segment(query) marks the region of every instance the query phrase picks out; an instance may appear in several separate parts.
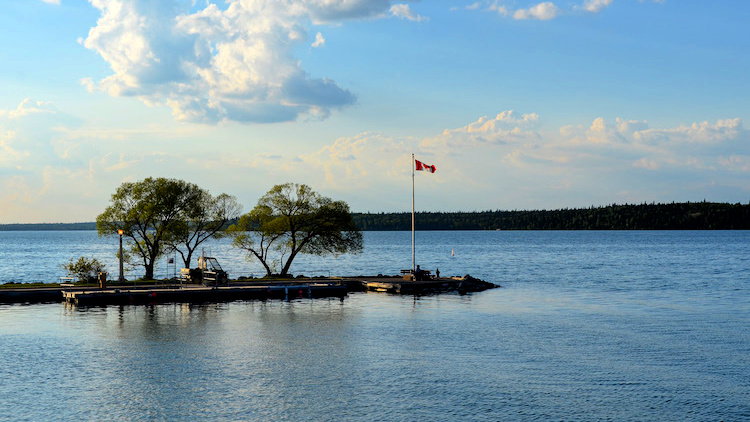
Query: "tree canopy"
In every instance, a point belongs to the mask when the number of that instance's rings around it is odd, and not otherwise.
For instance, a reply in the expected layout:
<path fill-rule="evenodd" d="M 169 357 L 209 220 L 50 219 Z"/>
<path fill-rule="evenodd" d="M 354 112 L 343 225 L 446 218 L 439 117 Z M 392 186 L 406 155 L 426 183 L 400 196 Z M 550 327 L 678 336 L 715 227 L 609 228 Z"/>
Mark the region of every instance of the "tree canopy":
<path fill-rule="evenodd" d="M 237 223 L 228 229 L 234 238 L 234 245 L 246 250 L 251 258 L 258 259 L 265 269 L 268 275 L 272 275 L 276 267 L 280 267 L 279 275 L 288 276 L 291 265 L 296 256 L 301 253 L 317 255 L 356 253 L 362 250 L 362 233 L 354 223 L 348 205 L 342 201 L 334 201 L 315 192 L 307 185 L 287 183 L 275 186 L 260 199 L 255 207 L 250 213 L 243 215 Z"/>
<path fill-rule="evenodd" d="M 221 195 L 215 198 L 194 184 L 175 179 L 159 178 L 147 178 L 139 182 L 124 182 L 112 196 L 110 205 L 97 218 L 97 230 L 100 236 L 107 235 L 117 235 L 119 230 L 123 230 L 123 235 L 130 240 L 130 248 L 134 255 L 139 257 L 145 269 L 145 279 L 153 278 L 155 261 L 165 250 L 165 246 L 170 246 L 178 250 L 185 248 L 185 253 L 180 252 L 188 265 L 190 257 L 199 244 L 215 234 L 221 226 L 225 224 L 231 216 L 240 213 L 235 200 L 231 197 Z M 215 218 L 223 219 L 220 224 Z"/>
<path fill-rule="evenodd" d="M 236 198 L 227 194 L 221 194 L 215 197 L 211 196 L 208 191 L 200 189 L 194 194 L 196 199 L 187 205 L 181 216 L 175 223 L 171 235 L 168 240 L 170 248 L 180 254 L 185 268 L 190 268 L 192 257 L 199 246 L 209 238 L 221 236 L 228 223 L 239 218 L 242 208 Z"/>

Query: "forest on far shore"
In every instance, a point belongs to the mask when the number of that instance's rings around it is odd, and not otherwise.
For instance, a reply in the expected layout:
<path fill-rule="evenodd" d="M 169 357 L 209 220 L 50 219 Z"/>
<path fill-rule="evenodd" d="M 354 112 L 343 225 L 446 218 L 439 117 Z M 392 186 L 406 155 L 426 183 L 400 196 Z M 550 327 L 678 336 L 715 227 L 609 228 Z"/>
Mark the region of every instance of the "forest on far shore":
<path fill-rule="evenodd" d="M 517 211 L 439 212 L 417 212 L 416 217 L 416 230 L 423 230 L 750 230 L 750 204 L 712 203 L 714 202 L 694 202 L 662 204 L 617 205 L 572 209 Z M 364 231 L 390 231 L 411 230 L 411 212 L 395 213 L 352 213 L 356 225 Z M 9 224 L 0 224 L 0 231 L 49 230 L 96 230 L 96 222 L 77 223 Z"/>
<path fill-rule="evenodd" d="M 705 202 L 695 202 L 661 204 L 615 205 L 575 209 L 517 211 L 445 212 L 417 212 L 415 219 L 416 230 L 746 230 L 750 229 L 750 204 L 713 203 Z M 363 230 L 411 230 L 411 212 L 402 213 L 380 213 L 354 214 L 354 222 Z"/>

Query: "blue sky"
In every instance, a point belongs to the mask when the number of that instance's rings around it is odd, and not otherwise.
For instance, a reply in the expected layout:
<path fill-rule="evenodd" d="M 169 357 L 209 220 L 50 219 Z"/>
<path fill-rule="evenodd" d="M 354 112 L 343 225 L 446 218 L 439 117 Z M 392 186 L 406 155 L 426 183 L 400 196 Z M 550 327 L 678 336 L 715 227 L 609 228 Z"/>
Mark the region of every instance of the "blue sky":
<path fill-rule="evenodd" d="M 92 221 L 108 204 L 111 195 L 121 183 L 151 176 L 185 179 L 213 192 L 236 195 L 248 211 L 274 183 L 304 182 L 325 195 L 347 201 L 355 212 L 409 211 L 411 203 L 410 153 L 439 170 L 415 175 L 418 210 L 551 209 L 620 203 L 698 201 L 747 202 L 750 198 L 750 135 L 743 125 L 750 113 L 750 28 L 750 3 L 744 1 L 636 0 L 506 0 L 464 1 L 315 0 L 237 1 L 174 0 L 8 0 L 0 19 L 0 223 Z"/>

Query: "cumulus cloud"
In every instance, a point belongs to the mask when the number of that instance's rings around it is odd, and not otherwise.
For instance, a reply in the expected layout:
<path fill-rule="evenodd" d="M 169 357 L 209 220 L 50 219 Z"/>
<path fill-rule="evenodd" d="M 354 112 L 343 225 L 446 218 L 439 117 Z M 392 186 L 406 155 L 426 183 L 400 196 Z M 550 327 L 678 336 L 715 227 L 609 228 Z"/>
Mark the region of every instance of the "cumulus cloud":
<path fill-rule="evenodd" d="M 317 32 L 315 39 L 315 41 L 310 45 L 314 48 L 320 47 L 324 45 L 325 43 L 325 39 L 321 33 L 319 32 Z"/>
<path fill-rule="evenodd" d="M 706 121 L 702 122 L 696 122 L 689 125 L 683 125 L 675 128 L 659 129 L 648 129 L 639 131 L 634 133 L 635 138 L 645 143 L 652 144 L 666 143 L 669 144 L 717 144 L 729 140 L 738 138 L 745 131 L 739 118 L 719 120 L 714 124 Z"/>
<path fill-rule="evenodd" d="M 612 0 L 587 0 L 583 2 L 582 8 L 588 12 L 597 13 L 609 6 L 612 2 Z"/>
<path fill-rule="evenodd" d="M 428 148 L 446 147 L 459 150 L 469 146 L 477 146 L 489 144 L 525 143 L 530 145 L 539 140 L 539 134 L 533 131 L 540 117 L 535 113 L 518 115 L 513 110 L 501 112 L 493 118 L 483 117 L 463 127 L 452 129 L 445 129 L 440 135 L 422 140 L 421 147 Z"/>
<path fill-rule="evenodd" d="M 357 211 L 404 211 L 410 202 L 411 152 L 422 161 L 438 166 L 438 173 L 417 175 L 419 209 L 427 210 L 509 208 L 545 208 L 653 200 L 748 200 L 750 169 L 750 134 L 739 119 L 733 118 L 664 127 L 640 119 L 595 117 L 586 123 L 549 128 L 538 113 L 507 111 L 444 128 L 420 138 L 370 131 L 314 144 L 299 144 L 293 153 L 281 153 L 273 142 L 254 144 L 252 148 L 243 148 L 243 139 L 228 139 L 229 149 L 205 150 L 205 138 L 232 134 L 229 127 L 182 126 L 134 128 L 100 128 L 90 123 L 84 125 L 56 109 L 54 104 L 29 99 L 0 113 L 0 222 L 31 222 L 50 221 L 49 214 L 43 215 L 49 204 L 67 204 L 55 210 L 56 221 L 91 220 L 106 204 L 108 197 L 121 182 L 151 176 L 178 177 L 215 191 L 239 195 L 245 204 L 253 204 L 268 187 L 265 182 L 248 184 L 248 180 L 303 181 L 330 196 L 345 199 Z M 716 189 L 730 193 L 716 197 Z M 153 145 L 171 145 L 160 150 Z"/>
<path fill-rule="evenodd" d="M 559 11 L 558 7 L 552 2 L 543 2 L 526 9 L 518 9 L 513 14 L 514 19 L 521 20 L 529 19 L 548 20 L 555 18 L 558 15 Z"/>
<path fill-rule="evenodd" d="M 17 107 L 16 109 L 10 110 L 0 110 L 0 118 L 17 119 L 34 114 L 55 114 L 56 112 L 49 102 L 35 101 L 29 98 L 22 101 Z"/>
<path fill-rule="evenodd" d="M 26 221 L 31 216 L 39 214 L 46 204 L 39 202 L 40 197 L 50 192 L 50 187 L 57 181 L 51 175 L 61 160 L 58 152 L 59 130 L 61 126 L 74 124 L 75 120 L 56 110 L 51 103 L 25 99 L 14 109 L 0 110 L 0 201 L 2 208 L 0 215 L 6 222 Z"/>
<path fill-rule="evenodd" d="M 488 6 L 484 10 L 490 12 L 494 12 L 504 17 L 511 16 L 517 20 L 535 19 L 540 20 L 550 20 L 560 16 L 564 10 L 581 10 L 591 13 L 597 13 L 612 5 L 613 0 L 584 0 L 580 5 L 571 5 L 562 9 L 554 2 L 550 1 L 542 2 L 527 8 L 522 8 L 514 9 L 506 4 L 508 3 L 515 4 L 507 0 L 493 0 L 495 1 L 483 3 Z M 481 3 L 475 3 L 466 7 L 467 10 L 477 10 L 481 8 Z M 658 3 L 663 3 L 667 0 L 648 0 Z M 638 0 L 642 3 L 647 0 Z"/>
<path fill-rule="evenodd" d="M 135 96 L 150 105 L 170 107 L 176 120 L 213 123 L 223 120 L 250 122 L 274 122 L 295 120 L 302 116 L 327 117 L 331 111 L 353 104 L 356 99 L 353 93 L 329 79 L 309 75 L 294 56 L 295 47 L 307 41 L 310 23 L 337 23 L 352 19 L 375 18 L 390 15 L 407 19 L 420 20 L 405 4 L 391 4 L 391 0 L 286 0 L 282 1 L 240 0 L 228 1 L 224 8 L 211 1 L 197 11 L 190 11 L 188 3 L 169 0 L 90 0 L 92 5 L 101 11 L 101 16 L 82 43 L 87 48 L 99 54 L 109 65 L 113 73 L 102 80 L 83 79 L 82 83 L 92 90 L 97 89 L 114 96 Z M 311 45 L 322 46 L 325 40 L 319 32 Z"/>
<path fill-rule="evenodd" d="M 420 15 L 414 13 L 411 9 L 409 5 L 405 4 L 397 4 L 390 7 L 390 13 L 395 17 L 412 21 L 423 21 L 427 19 Z"/>
<path fill-rule="evenodd" d="M 668 168 L 672 171 L 682 171 L 694 178 L 693 171 L 724 171 L 731 172 L 745 171 L 745 167 L 737 164 L 737 157 L 743 157 L 750 153 L 750 135 L 743 127 L 740 119 L 727 119 L 719 120 L 715 123 L 701 122 L 669 128 L 652 128 L 644 121 L 617 119 L 615 124 L 610 125 L 601 117 L 594 120 L 590 127 L 567 126 L 560 129 L 561 139 L 560 150 L 569 153 L 577 153 L 579 157 L 593 157 L 613 167 L 624 166 L 655 171 Z M 734 161 L 727 157 L 735 157 Z"/>
<path fill-rule="evenodd" d="M 499 4 L 498 0 L 496 0 L 486 9 L 489 11 L 495 12 L 502 16 L 507 16 L 510 14 L 510 10 L 504 5 Z"/>

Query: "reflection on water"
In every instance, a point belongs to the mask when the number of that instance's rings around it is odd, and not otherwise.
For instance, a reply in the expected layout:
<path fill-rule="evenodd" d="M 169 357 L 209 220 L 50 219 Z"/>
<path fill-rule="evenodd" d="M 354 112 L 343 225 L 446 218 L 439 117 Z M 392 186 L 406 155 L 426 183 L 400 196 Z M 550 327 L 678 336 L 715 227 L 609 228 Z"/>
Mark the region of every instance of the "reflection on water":
<path fill-rule="evenodd" d="M 750 290 L 748 286 L 747 232 L 723 234 L 677 233 L 532 233 L 528 235 L 497 233 L 451 238 L 445 234 L 432 239 L 437 252 L 450 243 L 459 251 L 474 250 L 471 259 L 485 278 L 494 273 L 505 287 L 477 294 L 405 297 L 382 294 L 353 294 L 344 299 L 237 302 L 218 304 L 79 308 L 62 304 L 0 305 L 0 416 L 13 420 L 101 419 L 144 420 L 502 420 L 750 420 Z M 356 258 L 342 258 L 342 268 L 359 265 Z M 434 253 L 442 271 L 458 264 L 443 261 Z"/>
<path fill-rule="evenodd" d="M 546 288 L 531 289 L 514 287 L 467 296 L 448 295 L 417 298 L 375 294 L 354 294 L 343 301 L 323 299 L 292 301 L 241 302 L 197 306 L 184 304 L 80 309 L 64 305 L 0 306 L 2 383 L 0 400 L 12 419 L 99 419 L 104 413 L 111 419 L 352 420 L 496 420 L 500 419 L 633 420 L 655 419 L 737 420 L 749 417 L 747 318 L 716 318 L 699 310 L 651 306 L 609 308 L 587 294 L 553 298 Z"/>

